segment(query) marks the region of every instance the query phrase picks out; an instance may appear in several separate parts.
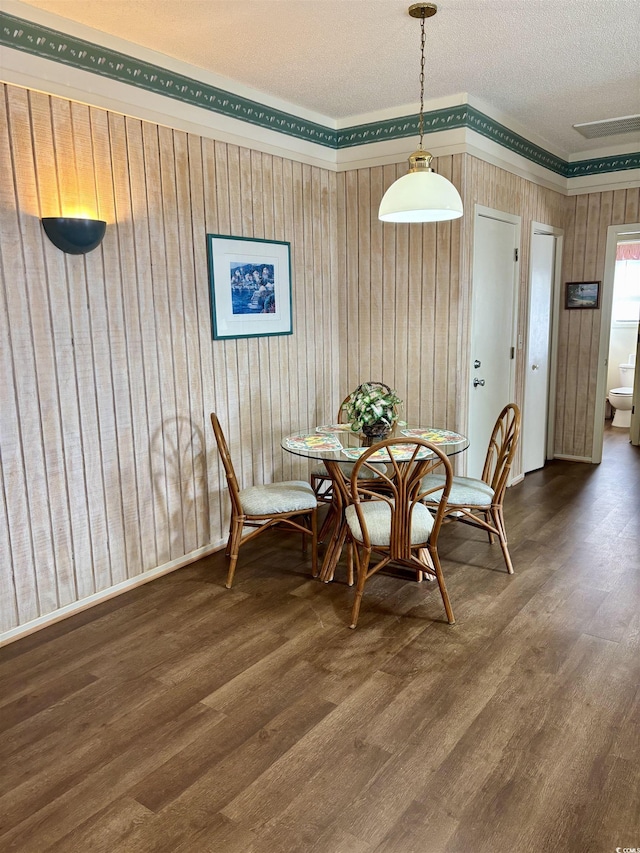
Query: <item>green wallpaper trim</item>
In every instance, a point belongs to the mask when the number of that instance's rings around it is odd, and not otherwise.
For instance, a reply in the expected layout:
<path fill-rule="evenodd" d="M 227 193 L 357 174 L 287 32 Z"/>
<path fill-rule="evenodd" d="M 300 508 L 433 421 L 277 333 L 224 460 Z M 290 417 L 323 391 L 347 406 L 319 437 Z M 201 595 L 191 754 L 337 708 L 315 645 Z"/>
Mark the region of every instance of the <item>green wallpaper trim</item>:
<path fill-rule="evenodd" d="M 468 110 L 469 118 L 467 126 L 483 136 L 520 155 L 533 162 L 561 175 L 566 176 L 567 162 L 534 144 L 469 105 Z"/>
<path fill-rule="evenodd" d="M 413 136 L 417 137 L 419 133 L 417 115 L 412 115 L 377 122 L 369 124 L 354 126 L 337 131 L 337 145 L 339 149 L 348 148 L 371 143 Z M 424 130 L 426 134 L 433 132 L 466 127 L 468 106 L 463 105 L 424 113 Z"/>
<path fill-rule="evenodd" d="M 413 115 L 336 130 L 259 103 L 152 64 L 8 14 L 0 12 L 0 44 L 18 50 L 116 80 L 220 114 L 332 149 L 346 149 L 376 142 L 418 136 L 418 116 Z M 640 152 L 622 156 L 568 162 L 541 148 L 468 104 L 424 113 L 425 134 L 456 128 L 469 128 L 509 150 L 565 178 L 602 174 L 640 168 Z"/>
<path fill-rule="evenodd" d="M 336 131 L 323 125 L 302 119 L 296 116 L 261 104 L 157 66 L 95 44 L 4 13 L 0 13 L 0 44 L 116 80 L 233 118 L 332 148 L 336 148 Z"/>
<path fill-rule="evenodd" d="M 567 163 L 565 175 L 569 178 L 586 176 L 594 174 L 623 171 L 640 168 L 640 152 L 630 154 L 615 156 L 598 159 L 584 160 Z"/>
<path fill-rule="evenodd" d="M 548 169 L 564 176 L 568 163 L 563 160 L 535 145 L 469 105 L 462 105 L 426 113 L 424 117 L 425 134 L 456 128 L 469 128 L 504 147 Z M 418 135 L 418 116 L 408 116 L 366 125 L 356 126 L 344 129 L 338 132 L 338 148 L 346 148 L 373 142 Z"/>

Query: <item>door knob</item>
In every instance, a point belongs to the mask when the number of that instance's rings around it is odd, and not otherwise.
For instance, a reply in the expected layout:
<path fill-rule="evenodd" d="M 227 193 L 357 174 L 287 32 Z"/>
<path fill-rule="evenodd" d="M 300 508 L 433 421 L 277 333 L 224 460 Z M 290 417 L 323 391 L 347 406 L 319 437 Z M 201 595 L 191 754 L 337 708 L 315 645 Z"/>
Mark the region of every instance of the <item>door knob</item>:
<path fill-rule="evenodd" d="M 473 383 L 473 387 L 484 386 L 485 384 L 485 380 L 483 379 L 474 378 Z"/>
<path fill-rule="evenodd" d="M 474 368 L 477 369 L 481 367 L 481 361 L 477 359 L 475 359 L 473 365 Z"/>
<path fill-rule="evenodd" d="M 534 371 L 539 369 L 539 365 L 534 363 L 533 365 L 532 363 L 531 369 Z"/>

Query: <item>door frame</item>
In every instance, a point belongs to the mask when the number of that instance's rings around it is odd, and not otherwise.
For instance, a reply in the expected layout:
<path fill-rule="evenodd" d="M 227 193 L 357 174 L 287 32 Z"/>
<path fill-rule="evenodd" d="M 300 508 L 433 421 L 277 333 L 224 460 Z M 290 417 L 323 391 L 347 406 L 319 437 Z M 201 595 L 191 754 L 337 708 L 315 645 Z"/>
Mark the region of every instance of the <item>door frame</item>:
<path fill-rule="evenodd" d="M 521 216 L 475 203 L 474 208 L 474 217 L 473 240 L 471 253 L 472 269 L 471 282 L 469 332 L 469 342 L 473 341 L 473 328 L 474 320 L 473 301 L 476 284 L 475 279 L 475 250 L 478 231 L 477 225 L 479 218 L 487 218 L 510 224 L 515 226 L 515 247 L 517 255 L 513 265 L 513 295 L 511 341 L 515 356 L 510 360 L 509 383 L 509 400 L 515 400 L 516 382 L 516 365 L 518 361 L 518 354 L 522 349 L 522 338 L 518 334 L 520 282 L 520 269 L 522 220 Z M 467 389 L 468 404 L 466 416 L 467 432 L 469 426 L 471 399 L 472 370 L 469 370 Z M 523 476 L 516 475 L 512 468 L 509 480 L 509 485 Z M 470 360 L 470 349 L 466 356 Z M 466 470 L 466 459 L 464 464 Z"/>
<path fill-rule="evenodd" d="M 533 265 L 533 239 L 534 235 L 554 236 L 556 240 L 552 287 L 550 321 L 551 325 L 550 336 L 547 414 L 547 427 L 545 447 L 545 459 L 549 460 L 555 458 L 555 429 L 557 374 L 558 342 L 558 331 L 562 297 L 562 266 L 564 235 L 564 230 L 544 223 L 532 221 L 530 232 L 530 252 L 528 278 L 527 330 L 527 347 L 529 332 L 530 300 L 532 289 Z M 525 398 L 528 371 L 525 357 L 523 392 L 523 403 Z M 523 358 L 527 353 L 527 348 L 525 348 Z"/>
<path fill-rule="evenodd" d="M 633 446 L 640 446 L 640 351 L 640 325 L 639 323 L 636 347 L 636 361 L 635 359 L 636 368 L 634 382 L 633 401 L 634 401 L 632 410 L 630 432 L 630 441 Z"/>
<path fill-rule="evenodd" d="M 593 432 L 592 463 L 598 463 L 602 462 L 605 412 L 605 403 L 607 378 L 608 358 L 609 353 L 615 267 L 617 244 L 620 237 L 640 234 L 640 222 L 609 226 L 607 230 L 607 237 L 601 299 L 601 321 L 598 356 L 598 367 Z M 638 406 L 637 393 L 634 397 L 634 403 Z"/>

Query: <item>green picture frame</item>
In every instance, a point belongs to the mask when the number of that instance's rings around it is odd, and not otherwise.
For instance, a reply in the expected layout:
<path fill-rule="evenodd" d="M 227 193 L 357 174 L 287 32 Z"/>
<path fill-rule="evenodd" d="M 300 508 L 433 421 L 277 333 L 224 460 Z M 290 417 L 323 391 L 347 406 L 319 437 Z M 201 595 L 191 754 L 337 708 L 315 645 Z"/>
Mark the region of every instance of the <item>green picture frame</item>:
<path fill-rule="evenodd" d="M 228 339 L 293 334 L 292 312 L 291 255 L 290 242 L 214 234 L 206 234 L 213 339 Z"/>

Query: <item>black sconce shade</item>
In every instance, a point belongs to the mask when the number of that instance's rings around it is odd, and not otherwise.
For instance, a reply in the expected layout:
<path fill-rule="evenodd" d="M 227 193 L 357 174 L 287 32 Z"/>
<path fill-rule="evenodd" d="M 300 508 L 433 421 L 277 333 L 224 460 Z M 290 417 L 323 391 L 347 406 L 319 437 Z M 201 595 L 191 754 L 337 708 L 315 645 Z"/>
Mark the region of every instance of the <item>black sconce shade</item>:
<path fill-rule="evenodd" d="M 74 254 L 84 254 L 96 248 L 103 239 L 106 229 L 106 221 L 77 218 L 57 217 L 46 217 L 41 220 L 45 231 L 52 243 L 58 248 L 67 253 Z"/>

